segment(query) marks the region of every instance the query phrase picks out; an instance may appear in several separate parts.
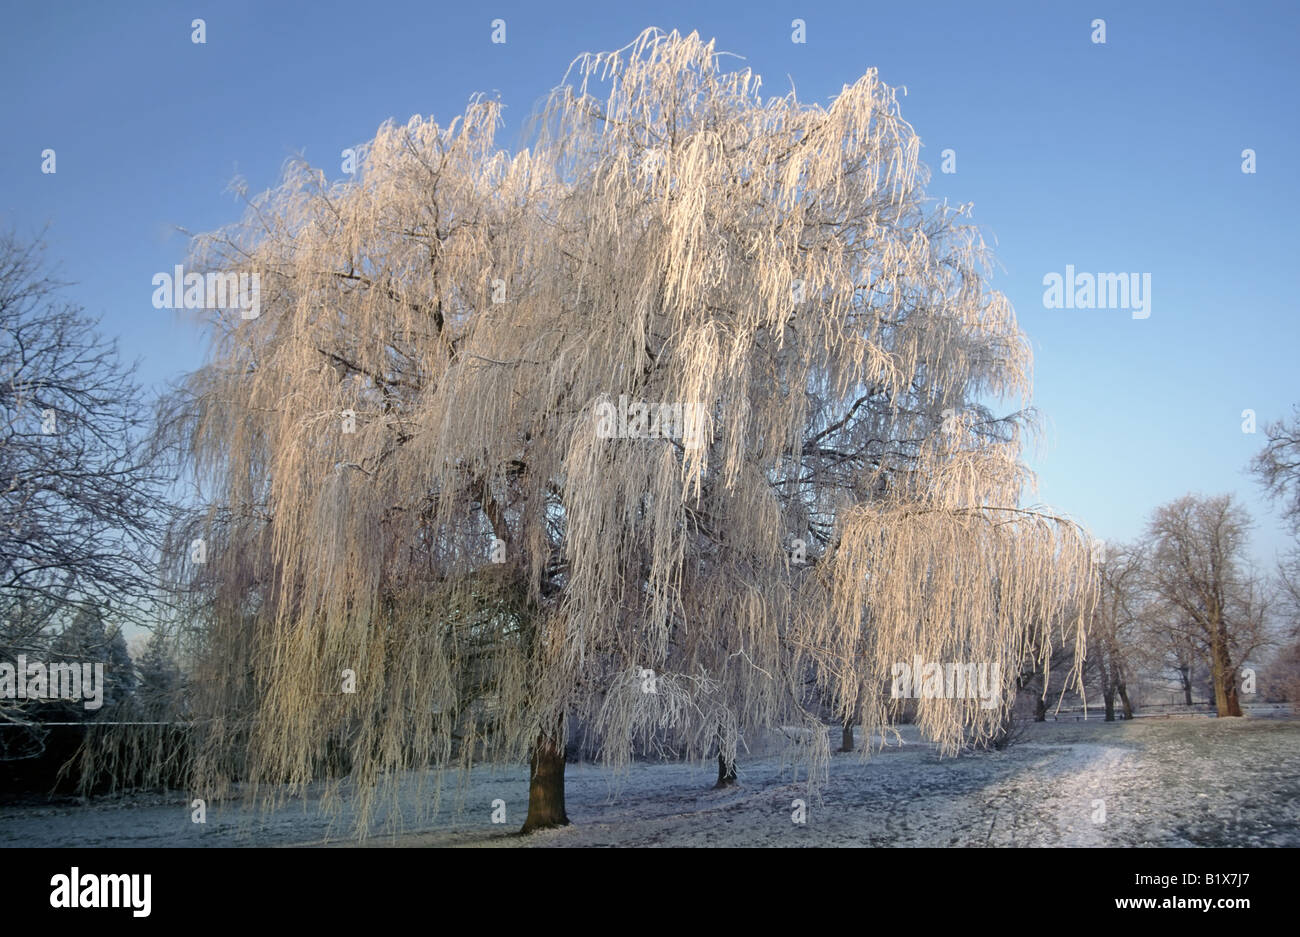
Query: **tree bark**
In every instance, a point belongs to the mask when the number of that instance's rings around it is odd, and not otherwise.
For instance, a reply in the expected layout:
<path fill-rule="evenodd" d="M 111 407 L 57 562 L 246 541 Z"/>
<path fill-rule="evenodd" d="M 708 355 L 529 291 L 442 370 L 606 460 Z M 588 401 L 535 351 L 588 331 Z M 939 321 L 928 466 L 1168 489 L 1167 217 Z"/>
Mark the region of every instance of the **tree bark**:
<path fill-rule="evenodd" d="M 853 752 L 855 745 L 853 727 L 850 723 L 842 726 L 842 739 L 840 752 Z"/>
<path fill-rule="evenodd" d="M 1243 715 L 1240 705 L 1239 697 L 1234 675 L 1228 679 L 1227 694 L 1228 707 L 1227 716 L 1242 717 Z"/>
<path fill-rule="evenodd" d="M 1109 722 L 1115 721 L 1114 693 L 1110 692 L 1103 694 L 1105 709 L 1105 714 L 1104 721 Z"/>
<path fill-rule="evenodd" d="M 1193 706 L 1190 667 L 1185 666 L 1178 669 L 1182 683 L 1185 697 L 1185 706 Z"/>
<path fill-rule="evenodd" d="M 564 785 L 565 757 L 557 739 L 563 735 L 561 731 L 552 736 L 544 732 L 539 735 L 530 760 L 530 773 L 528 813 L 520 834 L 526 834 L 537 830 L 564 826 L 570 823 L 565 810 Z"/>
<path fill-rule="evenodd" d="M 721 752 L 718 754 L 718 763 L 719 769 L 718 778 L 715 788 L 721 788 L 737 784 L 736 766 L 734 761 L 727 762 Z"/>
<path fill-rule="evenodd" d="M 1120 682 L 1117 687 L 1118 692 L 1121 700 L 1125 719 L 1130 721 L 1133 717 L 1133 708 L 1124 682 Z"/>
<path fill-rule="evenodd" d="M 1045 722 L 1046 718 L 1047 703 L 1046 699 L 1042 697 L 1037 697 L 1035 703 L 1034 722 Z"/>
<path fill-rule="evenodd" d="M 1215 639 L 1212 651 L 1212 673 L 1215 693 L 1216 713 L 1218 717 L 1238 717 L 1242 715 L 1237 693 L 1235 669 L 1231 665 L 1224 626 L 1221 621 L 1215 629 Z"/>

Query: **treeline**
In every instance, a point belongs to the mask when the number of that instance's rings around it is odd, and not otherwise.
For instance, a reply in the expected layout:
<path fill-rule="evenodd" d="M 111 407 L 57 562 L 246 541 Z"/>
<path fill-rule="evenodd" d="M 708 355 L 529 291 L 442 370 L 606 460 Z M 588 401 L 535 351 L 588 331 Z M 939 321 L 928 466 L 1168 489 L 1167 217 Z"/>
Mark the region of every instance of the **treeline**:
<path fill-rule="evenodd" d="M 1107 721 L 1115 719 L 1117 710 L 1130 719 L 1143 700 L 1179 702 L 1188 707 L 1208 700 L 1218 716 L 1241 716 L 1243 702 L 1295 702 L 1300 699 L 1300 411 L 1298 407 L 1289 420 L 1278 420 L 1266 428 L 1267 445 L 1251 463 L 1251 472 L 1278 504 L 1295 540 L 1269 571 L 1255 568 L 1248 553 L 1252 518 L 1232 495 L 1187 495 L 1154 510 L 1141 537 L 1130 543 L 1106 543 L 1099 556 L 1100 598 L 1087 633 L 1087 652 L 1083 667 L 1085 689 L 1102 697 Z"/>
<path fill-rule="evenodd" d="M 120 628 L 107 626 L 101 613 L 79 607 L 60 625 L 58 613 L 46 617 L 55 621 L 38 630 L 26 627 L 22 616 L 9 615 L 0 626 L 0 789 L 0 794 L 89 793 L 123 788 L 179 786 L 184 783 L 188 741 L 187 681 L 175 643 L 161 630 L 149 636 L 133 659 Z M 74 681 L 67 678 L 68 667 L 77 668 Z"/>
<path fill-rule="evenodd" d="M 1100 566 L 1101 599 L 1089 630 L 1084 684 L 1103 700 L 1107 721 L 1115 719 L 1117 710 L 1130 719 L 1142 702 L 1212 703 L 1218 716 L 1240 716 L 1242 702 L 1295 699 L 1297 673 L 1286 665 L 1286 651 L 1295 646 L 1294 613 L 1286 607 L 1289 571 L 1284 567 L 1273 574 L 1253 568 L 1247 554 L 1251 518 L 1232 496 L 1187 495 L 1155 510 L 1142 537 L 1131 543 L 1106 545 Z"/>

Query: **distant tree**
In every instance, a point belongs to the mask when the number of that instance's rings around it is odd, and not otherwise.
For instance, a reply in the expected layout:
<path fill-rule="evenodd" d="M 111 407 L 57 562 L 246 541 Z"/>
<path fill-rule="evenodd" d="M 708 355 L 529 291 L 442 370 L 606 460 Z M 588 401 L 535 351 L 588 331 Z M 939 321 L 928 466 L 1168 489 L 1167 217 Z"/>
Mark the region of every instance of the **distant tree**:
<path fill-rule="evenodd" d="M 1296 405 L 1290 419 L 1280 419 L 1266 426 L 1267 444 L 1253 460 L 1250 467 L 1265 490 L 1282 509 L 1282 517 L 1289 527 L 1296 541 L 1279 561 L 1276 575 L 1279 588 L 1280 610 L 1290 625 L 1291 637 L 1300 642 L 1300 405 Z"/>
<path fill-rule="evenodd" d="M 172 642 L 166 633 L 160 630 L 151 634 L 136 664 L 137 681 L 136 698 L 139 708 L 147 715 L 160 719 L 172 716 L 177 708 L 183 686 L 182 674 Z"/>
<path fill-rule="evenodd" d="M 66 708 L 66 717 L 74 719 L 96 719 L 117 709 L 131 697 L 136 687 L 136 675 L 121 628 L 108 628 L 100 611 L 80 606 L 74 611 L 67 626 L 50 641 L 50 657 L 55 661 L 74 663 L 102 664 L 104 676 L 102 708 L 89 712 L 79 703 Z"/>
<path fill-rule="evenodd" d="M 1189 495 L 1156 509 L 1148 526 L 1146 543 L 1148 587 L 1156 604 L 1155 614 L 1177 638 L 1174 645 L 1196 648 L 1209 670 L 1218 716 L 1241 716 L 1237 671 L 1242 661 L 1265 642 L 1264 617 L 1269 602 L 1262 583 L 1246 569 L 1246 539 L 1250 524 L 1249 515 L 1228 495 L 1205 497 Z M 1183 677 L 1190 696 L 1190 677 Z"/>
<path fill-rule="evenodd" d="M 1185 706 L 1192 706 L 1195 702 L 1212 697 L 1213 692 L 1203 650 L 1192 632 L 1186 628 L 1182 612 L 1166 603 L 1157 601 L 1148 593 L 1149 601 L 1144 605 L 1140 629 L 1141 639 L 1139 646 L 1134 649 L 1134 657 L 1146 685 L 1157 691 L 1175 691 L 1181 695 Z"/>
<path fill-rule="evenodd" d="M 1288 522 L 1294 530 L 1300 533 L 1300 405 L 1297 405 L 1289 419 L 1276 420 L 1265 428 L 1267 442 L 1263 450 L 1254 457 L 1251 464 L 1251 469 L 1270 496 L 1280 503 L 1284 520 Z"/>
<path fill-rule="evenodd" d="M 1089 674 L 1086 647 L 1077 641 L 1070 643 L 1067 628 L 1062 626 L 1074 618 L 1068 612 L 1055 622 L 1036 622 L 1031 634 L 1026 654 L 1021 662 L 1017 688 L 1019 694 L 1033 699 L 1033 722 L 1044 722 L 1053 699 L 1059 703 L 1068 692 L 1082 688 L 1082 681 Z"/>
<path fill-rule="evenodd" d="M 1267 702 L 1290 702 L 1294 705 L 1300 705 L 1300 640 L 1287 640 L 1280 643 L 1265 661 L 1258 676 L 1258 693 L 1260 698 Z"/>
<path fill-rule="evenodd" d="M 1116 696 L 1121 701 L 1125 718 L 1133 718 L 1133 706 L 1129 694 L 1129 680 L 1135 669 L 1137 647 L 1141 642 L 1144 600 L 1143 591 L 1143 558 L 1138 548 L 1115 544 L 1107 544 L 1103 561 L 1100 565 L 1100 596 L 1091 621 L 1088 636 L 1088 658 L 1105 706 L 1105 721 L 1114 721 Z"/>

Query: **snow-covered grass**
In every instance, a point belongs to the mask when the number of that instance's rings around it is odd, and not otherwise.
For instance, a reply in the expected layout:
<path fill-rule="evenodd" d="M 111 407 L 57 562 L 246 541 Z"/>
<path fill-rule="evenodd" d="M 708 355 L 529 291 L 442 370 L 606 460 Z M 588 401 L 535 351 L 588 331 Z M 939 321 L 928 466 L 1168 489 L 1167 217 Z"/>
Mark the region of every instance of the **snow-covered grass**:
<path fill-rule="evenodd" d="M 618 776 L 592 765 L 569 765 L 567 773 L 567 810 L 574 825 L 525 837 L 514 836 L 526 812 L 527 776 L 523 765 L 475 772 L 461 791 L 447 790 L 438 816 L 421 818 L 415 807 L 429 802 L 413 781 L 400 807 L 404 831 L 373 836 L 366 845 L 540 847 L 581 846 L 1300 846 L 1300 720 L 1247 718 L 1037 724 L 1030 727 L 1022 742 L 1006 751 L 941 758 L 907 726 L 901 739 L 864 762 L 857 754 L 835 754 L 819 795 L 810 796 L 801 775 L 796 782 L 778 755 L 741 758 L 739 786 L 714 792 L 715 765 L 641 764 Z M 91 803 L 11 804 L 0 807 L 0 846 L 353 845 L 346 802 L 333 825 L 310 794 L 268 814 L 236 803 L 208 805 L 207 824 L 193 825 L 186 794 L 105 798 Z M 796 799 L 806 801 L 806 823 L 795 824 Z M 492 823 L 496 800 L 504 802 L 506 823 Z"/>

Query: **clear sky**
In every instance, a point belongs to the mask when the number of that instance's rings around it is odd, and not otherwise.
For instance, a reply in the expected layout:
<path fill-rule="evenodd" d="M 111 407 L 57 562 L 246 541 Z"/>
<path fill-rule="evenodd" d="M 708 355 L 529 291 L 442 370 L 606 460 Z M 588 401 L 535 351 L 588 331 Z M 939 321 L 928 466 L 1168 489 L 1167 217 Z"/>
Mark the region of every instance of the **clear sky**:
<path fill-rule="evenodd" d="M 1300 204 L 1296 94 L 1300 70 L 1300 4 L 1259 2 L 873 2 L 618 3 L 250 2 L 5 3 L 0 34 L 0 225 L 31 235 L 48 225 L 49 256 L 75 285 L 67 295 L 99 317 L 150 386 L 175 377 L 201 361 L 201 336 L 174 312 L 152 308 L 152 276 L 184 260 L 186 240 L 177 227 L 198 233 L 238 219 L 241 206 L 226 187 L 239 174 L 255 193 L 276 183 L 284 160 L 299 152 L 337 178 L 342 148 L 366 141 L 384 119 L 428 115 L 445 124 L 478 92 L 497 93 L 508 108 L 501 142 L 514 148 L 523 120 L 579 53 L 622 47 L 648 26 L 699 32 L 764 76 L 764 91 L 824 103 L 872 66 L 892 85 L 907 87 L 901 110 L 921 136 L 935 196 L 969 202 L 1002 264 L 993 284 L 1008 294 L 1035 349 L 1035 398 L 1047 422 L 1041 454 L 1030 461 L 1041 477 L 1040 499 L 1077 517 L 1102 539 L 1127 539 L 1139 533 L 1151 508 L 1190 491 L 1239 493 L 1257 520 L 1256 556 L 1265 563 L 1286 540 L 1244 466 L 1263 443 L 1262 427 L 1300 401 L 1295 289 L 1298 236 L 1285 211 Z M 1076 272 L 1151 274 L 1150 316 L 1139 320 L 1123 309 L 1045 309 L 1043 277 Z M 191 42 L 193 18 L 206 20 L 206 44 Z M 57 172 L 42 174 L 42 150 L 55 149 Z M 490 42 L 495 18 L 506 20 L 506 43 Z M 1245 409 L 1255 410 L 1260 432 L 1242 432 Z M 1255 150 L 1256 173 L 1242 173 L 1243 149 Z M 806 43 L 792 43 L 793 19 L 804 20 Z M 940 173 L 945 149 L 955 151 L 955 173 Z M 1098 18 L 1105 20 L 1105 44 L 1092 42 Z"/>

